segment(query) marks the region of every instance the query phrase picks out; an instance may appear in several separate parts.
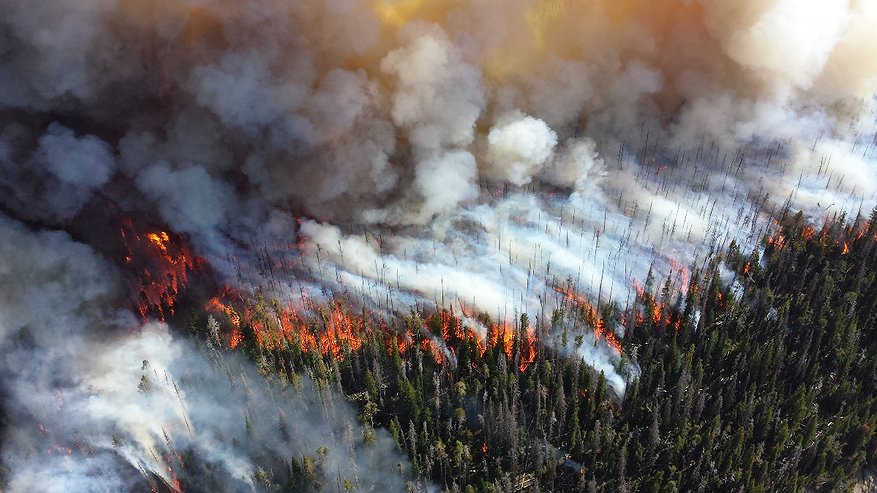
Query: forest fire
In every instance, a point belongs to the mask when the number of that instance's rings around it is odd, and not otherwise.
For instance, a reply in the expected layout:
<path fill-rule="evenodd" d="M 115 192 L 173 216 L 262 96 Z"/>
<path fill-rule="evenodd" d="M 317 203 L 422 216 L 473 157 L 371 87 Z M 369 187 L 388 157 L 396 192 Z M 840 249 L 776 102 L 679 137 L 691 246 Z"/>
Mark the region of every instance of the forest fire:
<path fill-rule="evenodd" d="M 857 220 L 855 223 L 850 225 L 846 228 L 847 236 L 852 237 L 856 240 L 859 240 L 865 236 L 871 229 L 871 225 L 870 221 L 866 220 Z"/>
<path fill-rule="evenodd" d="M 366 330 L 363 318 L 353 317 L 338 305 L 334 303 L 328 316 L 323 316 L 325 329 L 319 340 L 319 348 L 322 354 L 328 354 L 340 360 L 347 351 L 357 351 L 362 345 L 363 341 L 362 337 Z"/>
<path fill-rule="evenodd" d="M 691 278 L 690 270 L 685 265 L 681 264 L 676 257 L 671 257 L 669 260 L 672 270 L 678 277 L 678 286 L 682 294 L 686 295 L 688 290 Z"/>
<path fill-rule="evenodd" d="M 147 239 L 159 248 L 164 254 L 168 254 L 167 245 L 170 240 L 168 233 L 164 231 L 160 231 L 146 234 Z"/>
<path fill-rule="evenodd" d="M 426 352 L 431 355 L 438 365 L 441 366 L 443 362 L 445 357 L 440 344 L 435 340 L 431 338 L 426 338 L 422 340 L 422 349 Z"/>
<path fill-rule="evenodd" d="M 241 323 L 240 315 L 231 307 L 229 303 L 221 301 L 220 295 L 211 299 L 208 303 L 206 307 L 207 310 L 220 311 L 226 315 L 233 326 L 239 327 Z M 231 290 L 226 290 L 225 293 L 231 293 Z"/>
<path fill-rule="evenodd" d="M 767 239 L 767 244 L 777 249 L 782 249 L 785 245 L 785 235 L 778 233 L 771 236 Z"/>
<path fill-rule="evenodd" d="M 644 297 L 645 291 L 644 287 L 635 279 L 633 281 L 633 285 L 636 297 L 641 300 Z"/>
<path fill-rule="evenodd" d="M 277 303 L 270 303 L 258 294 L 252 303 L 230 288 L 224 288 L 219 295 L 209 300 L 204 307 L 208 312 L 221 314 L 229 327 L 225 345 L 230 349 L 237 349 L 250 333 L 258 347 L 268 350 L 286 347 L 295 347 L 302 352 L 329 357 L 342 362 L 351 351 L 359 350 L 375 328 L 380 328 L 389 354 L 396 350 L 404 356 L 416 346 L 429 355 L 440 366 L 454 356 L 453 346 L 462 343 L 474 343 L 480 357 L 490 348 L 497 348 L 511 361 L 517 359 L 519 371 L 524 372 L 536 359 L 538 342 L 535 329 L 529 325 L 519 330 L 508 322 L 491 323 L 483 339 L 473 331 L 465 328 L 462 319 L 445 310 L 429 314 L 419 330 L 408 329 L 400 332 L 390 328 L 380 319 L 365 312 L 358 314 L 350 311 L 339 301 L 330 301 L 327 307 L 316 306 L 305 300 L 304 307 L 282 307 Z M 611 333 L 600 336 L 620 352 L 620 345 Z"/>
<path fill-rule="evenodd" d="M 518 367 L 523 373 L 536 358 L 538 342 L 535 329 L 528 323 L 519 330 L 510 322 L 490 322 L 487 327 L 486 334 L 483 338 L 471 330 L 465 330 L 460 319 L 454 318 L 452 314 L 442 310 L 441 315 L 443 321 L 453 318 L 455 328 L 454 339 L 444 339 L 448 344 L 457 341 L 463 341 L 474 340 L 482 357 L 489 348 L 499 348 L 505 355 L 508 360 L 513 361 L 518 357 Z M 466 306 L 461 301 L 460 308 L 463 316 L 474 323 L 478 318 L 475 310 Z"/>
<path fill-rule="evenodd" d="M 659 324 L 662 318 L 661 314 L 663 306 L 653 301 L 651 303 L 651 309 L 652 319 L 655 324 Z"/>
<path fill-rule="evenodd" d="M 849 255 L 853 244 L 873 233 L 873 239 L 877 242 L 877 235 L 872 230 L 871 221 L 857 217 L 855 221 L 845 226 L 839 226 L 837 217 L 828 217 L 823 220 L 819 233 L 818 240 L 823 247 L 833 245 L 840 250 L 840 255 L 844 256 Z M 799 228 L 793 223 L 781 224 L 774 219 L 773 224 L 777 231 L 766 237 L 766 244 L 780 251 L 786 244 L 787 235 L 793 237 L 798 234 L 805 240 L 810 240 L 816 237 L 816 226 L 809 224 Z"/>
<path fill-rule="evenodd" d="M 46 450 L 49 455 L 53 454 L 64 455 L 68 456 L 73 454 L 73 449 L 69 447 L 65 447 L 54 445 Z"/>
<path fill-rule="evenodd" d="M 233 328 L 230 335 L 230 340 L 229 344 L 232 349 L 237 348 L 243 340 L 243 336 L 239 328 Z"/>
<path fill-rule="evenodd" d="M 534 330 L 532 327 L 528 326 L 525 331 L 523 343 L 521 345 L 521 351 L 519 365 L 520 372 L 524 372 L 536 359 L 537 355 L 537 338 Z"/>
<path fill-rule="evenodd" d="M 860 213 L 877 220 L 877 51 L 874 47 L 875 2 L 716 2 L 392 0 L 271 2 L 3 1 L 3 66 L 9 68 L 0 100 L 0 248 L 1 430 L 0 491 L 439 491 L 840 490 L 862 466 L 876 463 L 873 373 L 876 229 Z"/>
<path fill-rule="evenodd" d="M 634 327 L 640 327 L 644 325 L 647 317 L 655 327 L 671 327 L 676 331 L 680 330 L 682 323 L 681 315 L 670 309 L 668 303 L 663 300 L 660 302 L 652 295 L 646 292 L 645 288 L 638 282 L 634 280 L 633 285 L 637 300 L 641 302 L 641 306 L 635 310 Z M 688 288 L 698 291 L 696 286 L 690 286 L 690 277 L 682 275 L 682 280 L 686 280 L 685 289 L 680 285 L 678 289 L 683 296 L 688 294 Z M 745 264 L 744 270 L 750 268 L 749 264 Z M 627 321 L 622 319 L 623 325 L 627 325 Z"/>
<path fill-rule="evenodd" d="M 566 299 L 572 302 L 582 310 L 584 319 L 594 330 L 594 334 L 597 341 L 605 340 L 606 344 L 616 352 L 616 354 L 621 354 L 621 345 L 612 330 L 607 330 L 605 322 L 595 307 L 583 296 L 575 292 L 570 288 L 564 288 L 560 286 L 554 286 L 554 290 L 559 293 L 564 295 Z"/>
<path fill-rule="evenodd" d="M 125 261 L 136 277 L 131 289 L 138 312 L 144 320 L 151 316 L 163 321 L 175 313 L 178 296 L 187 284 L 190 273 L 205 268 L 206 261 L 194 255 L 179 237 L 173 237 L 167 231 L 161 230 L 139 233 L 131 219 L 124 219 L 119 230 L 121 241 L 126 252 Z"/>
<path fill-rule="evenodd" d="M 514 330 L 508 322 L 492 324 L 488 331 L 488 339 L 490 347 L 499 347 L 507 356 L 511 358 L 513 349 L 514 339 Z"/>
<path fill-rule="evenodd" d="M 172 473 L 172 477 L 171 482 L 174 489 L 180 493 L 183 493 L 183 491 L 180 480 L 179 479 L 175 473 Z"/>
<path fill-rule="evenodd" d="M 302 352 L 319 354 L 343 360 L 347 352 L 359 350 L 368 332 L 364 317 L 355 316 L 338 303 L 332 303 L 326 308 L 310 307 L 315 316 L 309 321 L 299 315 L 299 311 L 292 307 L 283 308 L 277 303 L 267 303 L 263 296 L 257 296 L 254 302 L 245 301 L 243 297 L 231 288 L 225 288 L 219 295 L 209 300 L 205 307 L 207 311 L 222 313 L 231 327 L 228 347 L 235 350 L 244 340 L 246 330 L 252 334 L 255 344 L 264 349 L 275 349 L 290 345 L 298 347 Z"/>

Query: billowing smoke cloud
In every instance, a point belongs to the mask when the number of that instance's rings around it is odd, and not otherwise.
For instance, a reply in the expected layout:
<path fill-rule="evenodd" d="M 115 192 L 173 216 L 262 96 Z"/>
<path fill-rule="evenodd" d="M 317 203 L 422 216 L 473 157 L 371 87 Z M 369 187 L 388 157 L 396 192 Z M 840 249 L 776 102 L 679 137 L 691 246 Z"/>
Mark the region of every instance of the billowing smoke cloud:
<path fill-rule="evenodd" d="M 488 146 L 486 175 L 491 179 L 502 182 L 506 181 L 518 186 L 522 186 L 530 183 L 541 167 L 550 156 L 557 143 L 557 136 L 543 121 L 526 116 L 519 118 L 509 117 L 502 119 L 511 121 L 498 123 L 487 135 Z"/>
<path fill-rule="evenodd" d="M 74 242 L 63 232 L 45 231 L 34 233 L 5 217 L 0 222 L 0 231 L 4 240 L 0 246 L 3 262 L 0 266 L 0 275 L 6 288 L 0 292 L 0 304 L 2 311 L 0 322 L 0 337 L 4 340 L 22 331 L 26 332 L 36 344 L 44 345 L 46 350 L 54 349 L 56 343 L 72 336 L 89 333 L 89 324 L 102 319 L 114 319 L 114 310 L 119 307 L 114 301 L 118 287 L 111 269 L 85 245 Z"/>
<path fill-rule="evenodd" d="M 801 208 L 812 221 L 870 210 L 877 202 L 877 157 L 874 152 L 877 78 L 876 6 L 874 1 L 691 1 L 497 0 L 441 2 L 372 0 L 46 1 L 0 0 L 0 204 L 8 259 L 40 252 L 43 259 L 4 263 L 2 329 L 10 342 L 31 333 L 29 345 L 51 368 L 71 359 L 84 382 L 94 360 L 47 342 L 74 333 L 81 342 L 130 323 L 105 323 L 118 317 L 114 276 L 89 246 L 122 263 L 102 246 L 121 216 L 146 217 L 186 237 L 226 281 L 241 289 L 265 284 L 253 248 L 294 258 L 288 277 L 269 281 L 289 299 L 344 291 L 383 311 L 440 303 L 483 311 L 500 320 L 525 311 L 536 324 L 548 325 L 553 309 L 564 306 L 560 285 L 586 295 L 596 304 L 632 302 L 632 284 L 649 272 L 683 283 L 689 270 L 731 240 L 753 247 L 779 207 Z M 626 376 L 617 370 L 618 356 L 601 341 L 574 349 L 623 393 Z M 16 374 L 42 393 L 53 387 L 33 368 Z"/>
<path fill-rule="evenodd" d="M 172 169 L 167 162 L 161 161 L 143 170 L 138 176 L 138 186 L 143 193 L 158 204 L 160 214 L 175 231 L 194 234 L 213 231 L 226 222 L 228 210 L 233 208 L 233 196 L 230 187 L 225 183 L 212 178 L 204 168 L 195 165 L 176 170 Z"/>
<path fill-rule="evenodd" d="M 57 188 L 47 195 L 47 199 L 57 213 L 63 217 L 74 215 L 91 195 L 93 191 L 106 183 L 114 170 L 115 164 L 113 156 L 107 144 L 92 136 L 77 138 L 71 130 L 57 124 L 51 124 L 40 140 L 38 159 L 43 161 L 51 174 L 58 179 Z"/>

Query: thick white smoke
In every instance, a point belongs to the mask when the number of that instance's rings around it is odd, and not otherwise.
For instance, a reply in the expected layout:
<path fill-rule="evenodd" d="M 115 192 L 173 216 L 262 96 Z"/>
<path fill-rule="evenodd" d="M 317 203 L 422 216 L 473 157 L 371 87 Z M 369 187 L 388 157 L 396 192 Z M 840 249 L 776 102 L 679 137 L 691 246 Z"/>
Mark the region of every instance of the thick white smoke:
<path fill-rule="evenodd" d="M 75 362 L 77 378 L 85 379 L 95 361 L 71 350 L 99 333 L 130 324 L 104 322 L 117 317 L 113 274 L 86 245 L 101 250 L 107 231 L 97 228 L 130 214 L 146 216 L 186 236 L 224 278 L 242 288 L 270 283 L 282 298 L 344 291 L 377 308 L 407 310 L 414 303 L 471 307 L 499 319 L 525 312 L 535 324 L 548 325 L 553 309 L 564 306 L 561 285 L 587 295 L 594 304 L 631 302 L 633 282 L 649 272 L 683 282 L 688 268 L 734 239 L 744 246 L 756 244 L 774 212 L 787 203 L 817 222 L 840 213 L 867 212 L 877 204 L 877 156 L 874 151 L 877 77 L 877 2 L 870 0 L 817 1 L 631 0 L 493 0 L 442 2 L 371 0 L 203 0 L 122 2 L 110 0 L 0 0 L 0 209 L 3 221 L 4 274 L 0 325 L 9 342 L 25 336 L 49 367 Z M 616 369 L 618 357 L 604 342 L 588 343 L 576 350 L 621 393 L 627 378 Z M 54 388 L 35 367 L 21 366 L 14 381 L 44 394 Z M 25 482 L 36 457 L 6 444 L 25 443 L 16 437 L 3 446 Z M 258 258 L 269 249 L 276 263 L 296 267 L 266 281 Z M 76 334 L 71 343 L 56 347 L 54 340 Z M 76 242 L 53 230 L 68 230 Z"/>
<path fill-rule="evenodd" d="M 489 132 L 487 136 L 488 147 L 486 159 L 487 163 L 485 174 L 491 179 L 501 182 L 509 182 L 517 186 L 522 186 L 531 182 L 539 173 L 543 164 L 550 158 L 557 143 L 557 135 L 543 121 L 527 116 L 520 117 L 514 115 L 503 118 Z"/>

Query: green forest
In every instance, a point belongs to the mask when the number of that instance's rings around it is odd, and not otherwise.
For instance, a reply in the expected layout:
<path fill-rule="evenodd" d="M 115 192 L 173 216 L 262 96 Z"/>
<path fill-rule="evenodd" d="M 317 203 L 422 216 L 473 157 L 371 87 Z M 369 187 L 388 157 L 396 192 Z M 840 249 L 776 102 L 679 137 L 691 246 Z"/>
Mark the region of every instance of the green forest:
<path fill-rule="evenodd" d="M 358 446 L 369 447 L 378 428 L 387 429 L 415 471 L 385 471 L 421 479 L 408 482 L 411 491 L 423 491 L 428 482 L 450 492 L 616 491 L 621 492 L 751 492 L 848 491 L 862 468 L 874 465 L 877 452 L 877 338 L 874 334 L 877 312 L 877 213 L 850 221 L 841 217 L 820 227 L 808 224 L 800 213 L 785 211 L 757 251 L 748 254 L 734 244 L 693 271 L 686 287 L 650 275 L 633 305 L 625 308 L 567 303 L 536 324 L 523 314 L 499 333 L 488 334 L 483 343 L 468 330 L 459 309 L 400 313 L 388 319 L 347 307 L 342 297 L 299 320 L 308 330 L 282 331 L 282 320 L 290 315 L 264 296 L 239 301 L 237 310 L 197 314 L 190 323 L 191 336 L 203 345 L 219 338 L 215 327 L 236 329 L 231 351 L 242 353 L 257 363 L 264 377 L 293 386 L 306 374 L 320 387 L 341 391 L 359 412 Z M 605 378 L 574 355 L 564 354 L 542 342 L 571 326 L 601 331 L 625 323 L 620 366 L 632 369 L 624 396 L 615 395 Z M 313 454 L 280 459 L 258 470 L 254 479 L 268 491 L 299 492 L 357 490 L 349 478 L 330 478 L 320 469 L 320 457 L 332 451 L 314 449 Z M 320 351 L 319 333 L 338 330 L 337 317 L 348 320 L 334 347 Z M 486 327 L 499 326 L 483 313 L 475 317 Z M 439 337 L 449 349 L 444 353 L 436 342 Z M 242 320 L 237 314 L 245 309 L 250 315 Z"/>

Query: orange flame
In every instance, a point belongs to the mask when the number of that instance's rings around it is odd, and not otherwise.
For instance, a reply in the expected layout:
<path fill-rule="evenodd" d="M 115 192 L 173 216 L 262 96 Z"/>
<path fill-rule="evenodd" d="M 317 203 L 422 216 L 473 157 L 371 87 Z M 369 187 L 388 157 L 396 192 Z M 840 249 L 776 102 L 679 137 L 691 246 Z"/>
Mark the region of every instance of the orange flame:
<path fill-rule="evenodd" d="M 460 343 L 473 343 L 482 357 L 489 348 L 498 348 L 508 360 L 516 360 L 517 368 L 523 373 L 536 360 L 538 349 L 538 338 L 532 326 L 518 328 L 510 322 L 490 323 L 484 338 L 463 325 L 463 320 L 447 310 L 441 310 L 426 317 L 421 329 L 414 332 L 410 328 L 403 332 L 394 331 L 380 320 L 373 320 L 368 313 L 357 314 L 350 312 L 339 301 L 330 301 L 328 309 L 312 306 L 306 299 L 303 303 L 314 317 L 304 318 L 295 307 L 270 304 L 272 313 L 266 313 L 265 303 L 250 304 L 245 301 L 245 297 L 227 287 L 217 296 L 206 303 L 205 310 L 223 313 L 231 327 L 228 347 L 235 350 L 244 340 L 245 329 L 251 330 L 259 347 L 271 349 L 287 344 L 297 347 L 304 353 L 316 354 L 342 360 L 351 352 L 360 350 L 373 329 L 385 334 L 384 341 L 388 353 L 398 350 L 403 355 L 417 348 L 430 355 L 437 365 L 443 365 L 448 358 L 454 359 L 453 345 Z M 605 330 L 599 318 L 593 318 L 600 336 L 611 347 L 620 352 L 620 344 L 611 332 Z"/>
<path fill-rule="evenodd" d="M 245 303 L 242 296 L 227 287 L 221 294 L 208 302 L 204 309 L 225 313 L 232 325 L 230 347 L 234 350 L 243 340 L 243 326 L 252 329 L 257 345 L 268 350 L 280 347 L 285 343 L 296 345 L 305 353 L 316 353 L 342 360 L 347 352 L 360 349 L 369 326 L 364 316 L 356 316 L 348 312 L 338 303 L 332 303 L 328 311 L 313 310 L 322 322 L 304 320 L 293 307 L 282 308 L 275 305 L 269 313 L 262 307 Z M 236 310 L 235 304 L 244 306 Z"/>
<path fill-rule="evenodd" d="M 643 298 L 645 294 L 645 291 L 642 285 L 635 279 L 634 278 L 633 283 L 633 284 L 637 298 Z"/>
<path fill-rule="evenodd" d="M 522 373 L 535 361 L 537 354 L 537 339 L 534 328 L 528 326 L 525 331 L 525 338 L 521 346 L 521 353 L 520 357 L 519 368 Z"/>
<path fill-rule="evenodd" d="M 339 307 L 340 306 L 334 305 L 326 324 L 326 330 L 321 334 L 320 341 L 320 347 L 321 351 L 324 355 L 329 354 L 338 359 L 343 359 L 344 353 L 348 347 L 352 350 L 358 350 L 362 344 L 362 340 L 360 336 L 363 333 L 361 320 L 353 318 Z"/>
<path fill-rule="evenodd" d="M 870 228 L 870 221 L 866 220 L 858 221 L 854 224 L 850 225 L 846 228 L 847 234 L 850 236 L 854 236 L 856 240 L 860 239 L 865 236 Z"/>
<path fill-rule="evenodd" d="M 662 318 L 661 312 L 662 306 L 660 306 L 655 302 L 651 302 L 652 319 L 655 324 L 659 324 Z"/>
<path fill-rule="evenodd" d="M 554 290 L 559 293 L 565 295 L 566 299 L 572 302 L 581 308 L 584 312 L 586 322 L 594 328 L 594 334 L 597 341 L 604 340 L 608 346 L 614 350 L 617 354 L 621 354 L 621 344 L 617 339 L 611 330 L 606 329 L 605 322 L 597 311 L 585 297 L 575 292 L 570 288 L 566 288 L 558 286 L 554 286 Z M 634 286 L 638 293 L 643 288 L 634 280 Z"/>
<path fill-rule="evenodd" d="M 438 365 L 441 365 L 444 359 L 444 354 L 439 344 L 434 340 L 430 338 L 426 338 L 422 340 L 422 346 L 423 350 L 431 354 L 434 359 Z"/>
<path fill-rule="evenodd" d="M 220 311 L 226 315 L 234 327 L 239 328 L 241 324 L 241 317 L 229 304 L 225 303 L 217 296 L 211 299 L 205 308 L 208 310 Z"/>
<path fill-rule="evenodd" d="M 686 295 L 689 288 L 690 278 L 690 272 L 688 268 L 684 265 L 679 262 L 677 258 L 674 257 L 669 259 L 671 265 L 672 271 L 678 273 L 679 279 L 679 288 L 684 296 Z"/>
<path fill-rule="evenodd" d="M 160 231 L 156 233 L 155 232 L 146 234 L 147 239 L 160 249 L 163 253 L 167 254 L 168 250 L 167 246 L 170 240 L 169 234 L 164 231 Z"/>
<path fill-rule="evenodd" d="M 181 484 L 176 474 L 172 474 L 172 482 L 173 486 L 177 492 L 182 493 L 184 493 L 182 489 Z"/>
<path fill-rule="evenodd" d="M 144 320 L 151 316 L 163 321 L 166 317 L 174 314 L 178 296 L 187 284 L 189 273 L 203 268 L 205 260 L 195 257 L 192 253 L 181 241 L 175 239 L 168 232 L 159 230 L 141 235 L 137 233 L 131 220 L 125 219 L 120 230 L 122 243 L 126 250 L 125 261 L 136 273 L 137 280 L 131 290 L 137 293 L 137 309 Z"/>
<path fill-rule="evenodd" d="M 230 347 L 233 349 L 237 347 L 243 340 L 243 336 L 239 328 L 234 328 L 231 333 L 230 340 Z"/>
<path fill-rule="evenodd" d="M 782 249 L 785 245 L 785 238 L 783 234 L 777 233 L 767 239 L 768 244 L 778 249 Z"/>
<path fill-rule="evenodd" d="M 651 296 L 646 297 L 645 292 L 639 283 L 634 279 L 633 284 L 637 294 L 637 300 L 642 303 L 641 307 L 635 310 L 635 315 L 634 327 L 642 327 L 646 321 L 648 316 L 655 327 L 671 327 L 678 331 L 681 327 L 682 321 L 680 315 L 672 310 L 667 302 L 659 302 Z M 691 286 L 691 289 L 696 290 L 697 286 Z M 627 325 L 626 321 L 622 319 L 622 324 Z M 683 281 L 686 278 L 682 276 Z"/>
<path fill-rule="evenodd" d="M 492 324 L 488 331 L 488 340 L 491 347 L 499 347 L 506 355 L 509 359 L 513 359 L 514 339 L 514 330 L 509 322 L 502 322 Z"/>

